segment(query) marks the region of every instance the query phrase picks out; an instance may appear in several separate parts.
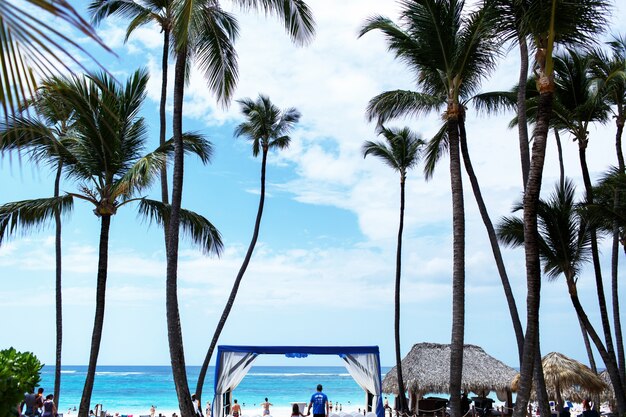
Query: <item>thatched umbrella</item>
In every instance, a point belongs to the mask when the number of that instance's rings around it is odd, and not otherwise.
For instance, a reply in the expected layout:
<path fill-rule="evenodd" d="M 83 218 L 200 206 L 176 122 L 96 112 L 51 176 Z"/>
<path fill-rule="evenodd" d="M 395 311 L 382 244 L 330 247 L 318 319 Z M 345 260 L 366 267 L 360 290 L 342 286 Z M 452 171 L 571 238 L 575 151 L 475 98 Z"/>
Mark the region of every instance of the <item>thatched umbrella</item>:
<path fill-rule="evenodd" d="M 402 369 L 404 382 L 408 391 L 414 394 L 419 398 L 425 393 L 449 393 L 450 361 L 450 344 L 422 343 L 417 343 L 402 361 Z M 462 389 L 468 391 L 479 393 L 493 390 L 502 391 L 510 390 L 511 381 L 517 373 L 517 371 L 489 355 L 480 347 L 468 344 L 464 346 L 462 381 Z M 395 366 L 386 375 L 382 384 L 382 392 L 398 394 L 397 373 Z"/>
<path fill-rule="evenodd" d="M 604 370 L 598 375 L 605 383 L 607 387 L 600 395 L 600 401 L 608 403 L 611 410 L 616 410 L 616 401 L 614 389 L 609 376 L 608 371 Z"/>
<path fill-rule="evenodd" d="M 556 399 L 560 411 L 563 403 L 562 398 L 563 394 L 575 401 L 580 401 L 590 395 L 598 394 L 605 390 L 607 387 L 603 380 L 589 368 L 583 364 L 560 353 L 552 352 L 546 355 L 542 358 L 542 362 L 546 387 L 549 396 Z M 519 384 L 519 373 L 513 380 L 512 385 L 512 389 L 516 391 Z"/>

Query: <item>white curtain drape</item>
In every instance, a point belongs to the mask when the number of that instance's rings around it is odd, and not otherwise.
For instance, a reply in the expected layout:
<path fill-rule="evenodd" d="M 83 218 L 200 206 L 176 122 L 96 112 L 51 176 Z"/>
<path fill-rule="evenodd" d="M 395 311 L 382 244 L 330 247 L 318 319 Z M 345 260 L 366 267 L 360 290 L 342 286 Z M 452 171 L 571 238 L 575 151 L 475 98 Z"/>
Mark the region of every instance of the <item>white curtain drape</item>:
<path fill-rule="evenodd" d="M 258 355 L 250 352 L 222 352 L 219 361 L 220 365 L 217 374 L 215 392 L 215 396 L 213 400 L 212 412 L 214 417 L 225 417 L 224 407 L 228 405 L 223 403 L 223 395 L 228 392 L 234 390 L 239 384 L 251 368 L 254 361 Z"/>
<path fill-rule="evenodd" d="M 346 367 L 349 373 L 361 388 L 373 395 L 371 405 L 373 411 L 378 413 L 383 411 L 377 408 L 382 408 L 380 375 L 381 374 L 378 357 L 370 353 L 365 354 L 344 354 L 339 356 L 346 362 Z"/>

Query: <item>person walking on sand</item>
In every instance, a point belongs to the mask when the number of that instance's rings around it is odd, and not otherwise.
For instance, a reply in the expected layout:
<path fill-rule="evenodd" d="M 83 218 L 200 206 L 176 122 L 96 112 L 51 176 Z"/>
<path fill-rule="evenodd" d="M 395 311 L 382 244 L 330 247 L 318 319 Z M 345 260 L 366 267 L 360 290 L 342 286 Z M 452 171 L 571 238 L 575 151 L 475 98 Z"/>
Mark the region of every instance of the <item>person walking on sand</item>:
<path fill-rule="evenodd" d="M 232 416 L 235 417 L 239 417 L 241 413 L 241 407 L 238 403 L 237 399 L 234 400 L 234 404 L 232 407 Z"/>
<path fill-rule="evenodd" d="M 268 401 L 268 398 L 265 398 L 265 402 L 261 403 L 262 409 L 263 407 L 263 416 L 270 415 L 270 412 L 269 407 L 273 405 L 273 404 Z"/>
<path fill-rule="evenodd" d="M 156 407 L 153 405 L 151 405 L 150 412 L 150 417 L 155 417 Z"/>
<path fill-rule="evenodd" d="M 313 407 L 313 413 L 314 417 L 328 417 L 329 413 L 329 405 L 327 396 L 322 392 L 323 388 L 321 384 L 318 384 L 316 393 L 313 394 L 309 403 L 307 412 L 307 416 L 310 415 L 311 408 Z"/>

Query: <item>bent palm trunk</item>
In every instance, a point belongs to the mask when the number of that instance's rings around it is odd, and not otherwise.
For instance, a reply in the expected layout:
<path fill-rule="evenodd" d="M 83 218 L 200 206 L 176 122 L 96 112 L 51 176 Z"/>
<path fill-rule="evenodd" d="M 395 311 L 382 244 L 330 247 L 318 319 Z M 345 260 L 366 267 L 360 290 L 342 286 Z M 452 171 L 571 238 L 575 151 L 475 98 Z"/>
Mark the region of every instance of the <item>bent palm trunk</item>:
<path fill-rule="evenodd" d="M 541 272 L 537 226 L 537 211 L 540 194 L 550 116 L 552 112 L 553 88 L 548 88 L 540 92 L 530 168 L 523 201 L 524 211 L 524 241 L 527 283 L 527 324 L 524 343 L 523 356 L 520 371 L 520 387 L 518 391 L 514 413 L 514 417 L 525 417 L 532 384 L 532 379 L 539 337 L 539 314 L 541 279 Z"/>
<path fill-rule="evenodd" d="M 200 401 L 206 375 L 211 358 L 225 324 L 233 305 L 242 279 L 246 271 L 250 261 L 258 238 L 264 205 L 265 193 L 265 187 L 266 165 L 268 150 L 265 146 L 263 149 L 261 171 L 261 190 L 258 209 L 252 238 L 248 249 L 235 280 L 228 299 L 215 331 L 208 351 L 200 371 L 196 388 L 196 395 Z"/>
<path fill-rule="evenodd" d="M 394 312 L 394 331 L 395 347 L 396 365 L 399 396 L 399 409 L 403 412 L 408 412 L 408 405 L 406 401 L 405 392 L 401 363 L 402 357 L 400 347 L 400 295 L 401 273 L 401 262 L 402 240 L 405 200 L 405 176 L 401 173 L 401 188 L 400 215 L 397 246 L 396 261 L 395 291 Z"/>
<path fill-rule="evenodd" d="M 172 194 L 172 199 L 168 243 L 166 247 L 167 259 L 166 282 L 166 311 L 171 367 L 179 405 L 181 417 L 194 417 L 194 411 L 188 386 L 185 364 L 184 352 L 177 293 L 177 271 L 178 255 L 180 212 L 182 198 L 184 154 L 182 140 L 182 116 L 183 94 L 185 79 L 185 71 L 187 55 L 184 49 L 177 53 L 175 69 L 173 122 L 174 152 L 174 160 Z"/>

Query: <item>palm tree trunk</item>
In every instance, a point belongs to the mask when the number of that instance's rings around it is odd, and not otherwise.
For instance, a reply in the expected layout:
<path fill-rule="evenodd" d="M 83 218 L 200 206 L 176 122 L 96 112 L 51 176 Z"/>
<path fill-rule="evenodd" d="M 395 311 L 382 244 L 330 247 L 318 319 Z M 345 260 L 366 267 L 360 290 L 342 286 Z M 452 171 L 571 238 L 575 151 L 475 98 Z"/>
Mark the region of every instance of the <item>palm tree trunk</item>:
<path fill-rule="evenodd" d="M 401 361 L 402 359 L 400 345 L 400 302 L 401 266 L 402 244 L 402 238 L 404 217 L 405 199 L 405 174 L 401 172 L 400 189 L 400 216 L 398 232 L 396 259 L 395 290 L 394 305 L 394 330 L 395 348 L 396 364 L 399 398 L 399 410 L 404 413 L 408 411 L 408 405 L 405 396 L 405 389 L 402 372 Z"/>
<path fill-rule="evenodd" d="M 618 113 L 616 119 L 616 143 L 615 141 L 617 160 L 618 158 L 618 165 L 621 171 L 624 172 L 625 163 L 623 154 L 622 149 L 622 145 L 621 140 L 626 119 L 625 115 L 623 113 L 623 105 L 618 105 Z"/>
<path fill-rule="evenodd" d="M 619 252 L 619 229 L 616 224 L 614 227 L 612 240 L 611 259 L 612 300 L 613 308 L 613 320 L 615 331 L 618 365 L 619 371 L 623 386 L 626 386 L 625 363 L 625 357 L 623 339 L 621 324 L 621 319 L 619 309 L 619 294 L 618 290 L 619 282 L 618 266 Z M 617 191 L 614 198 L 619 199 Z"/>
<path fill-rule="evenodd" d="M 166 311 L 168 334 L 168 340 L 173 378 L 177 395 L 181 417 L 194 417 L 194 411 L 188 386 L 185 363 L 182 333 L 177 294 L 177 272 L 180 214 L 182 195 L 184 164 L 184 156 L 182 140 L 182 112 L 187 54 L 185 48 L 177 53 L 175 70 L 173 122 L 174 157 L 171 212 L 168 242 L 166 246 L 167 259 L 166 282 Z"/>
<path fill-rule="evenodd" d="M 56 315 L 56 356 L 55 369 L 54 392 L 54 401 L 58 409 L 60 398 L 61 371 L 62 361 L 62 341 L 63 337 L 62 316 L 62 256 L 61 235 L 62 231 L 61 216 L 59 210 L 55 210 L 54 216 L 55 220 L 55 262 L 56 276 L 55 293 Z M 60 189 L 60 182 L 62 171 L 62 161 L 59 161 L 54 186 L 54 197 L 59 197 Z"/>
<path fill-rule="evenodd" d="M 252 238 L 242 264 L 234 282 L 228 299 L 221 316 L 215 331 L 208 351 L 200 371 L 196 388 L 196 395 L 200 401 L 208 367 L 213 353 L 224 326 L 235 301 L 241 281 L 246 271 L 250 261 L 258 238 L 263 211 L 264 206 L 265 192 L 266 165 L 268 149 L 263 147 L 261 171 L 261 191 L 256 219 Z"/>
<path fill-rule="evenodd" d="M 107 276 L 109 231 L 111 219 L 111 215 L 102 215 L 101 220 L 101 227 L 99 247 L 99 255 L 97 279 L 96 300 L 95 316 L 91 344 L 90 356 L 85 383 L 78 412 L 78 417 L 88 417 L 96 370 L 97 362 L 101 341 L 103 327 L 105 307 L 105 297 Z"/>
<path fill-rule="evenodd" d="M 619 305 L 618 278 L 619 248 L 619 227 L 615 224 L 613 233 L 612 256 L 612 293 L 613 315 L 619 368 L 622 385 L 626 387 L 626 363 L 623 339 L 620 314 Z M 625 120 L 621 104 L 618 108 L 618 114 L 616 120 L 617 131 L 616 134 L 616 153 L 618 161 L 618 166 L 621 173 L 625 172 L 625 165 L 621 141 Z M 615 197 L 615 205 L 620 205 L 620 195 L 616 190 Z"/>
<path fill-rule="evenodd" d="M 526 85 L 528 77 L 529 61 L 529 55 L 526 37 L 521 33 L 518 37 L 518 41 L 520 52 L 520 70 L 518 82 L 517 101 L 518 134 L 519 138 L 520 153 L 522 173 L 523 183 L 524 189 L 527 183 L 530 164 L 530 157 L 528 131 L 526 108 Z"/>
<path fill-rule="evenodd" d="M 601 268 L 596 230 L 594 226 L 590 224 L 591 246 L 591 250 L 596 282 L 597 294 L 600 311 L 601 321 L 604 333 L 607 352 L 613 359 L 617 363 L 610 324 L 608 316 L 604 286 L 602 278 Z M 586 157 L 587 138 L 578 138 L 579 146 L 579 154 L 582 174 L 587 196 L 586 203 L 593 204 L 593 190 L 587 164 Z"/>
<path fill-rule="evenodd" d="M 584 343 L 587 354 L 589 361 L 591 370 L 595 373 L 598 373 L 597 368 L 591 347 L 589 336 L 582 321 L 579 318 L 579 323 L 581 330 Z"/>
<path fill-rule="evenodd" d="M 162 75 L 161 80 L 161 101 L 159 105 L 159 145 L 163 146 L 165 143 L 165 133 L 167 128 L 167 124 L 165 118 L 165 106 L 167 103 L 167 68 L 169 52 L 170 37 L 170 33 L 169 29 L 163 29 L 163 56 L 161 62 L 161 71 Z M 164 165 L 161 169 L 161 200 L 164 204 L 168 204 L 169 202 L 167 186 L 167 167 Z M 165 242 L 167 245 L 167 222 L 164 226 L 165 234 Z"/>
<path fill-rule="evenodd" d="M 541 279 L 537 225 L 537 210 L 540 194 L 550 116 L 552 112 L 553 88 L 547 88 L 540 92 L 534 135 L 531 163 L 523 201 L 524 209 L 524 240 L 527 281 L 527 324 L 524 343 L 523 356 L 520 371 L 520 385 L 517 396 L 513 417 L 525 417 L 532 384 L 533 372 L 539 339 L 539 314 Z"/>
<path fill-rule="evenodd" d="M 575 281 L 570 277 L 566 277 L 570 298 L 572 302 L 579 319 L 583 324 L 587 332 L 594 343 L 598 351 L 604 362 L 612 384 L 614 389 L 619 416 L 625 415 L 626 411 L 626 398 L 624 388 L 621 382 L 621 378 L 619 372 L 614 356 L 612 357 L 604 345 L 600 337 L 589 320 L 579 300 Z"/>
<path fill-rule="evenodd" d="M 478 207 L 490 241 L 492 251 L 501 280 L 508 306 L 518 347 L 518 352 L 520 363 L 521 363 L 524 335 L 515 300 L 506 270 L 497 238 L 496 233 L 485 204 L 475 172 L 472 165 L 468 149 L 465 125 L 464 120 L 459 123 L 460 137 L 460 147 L 466 172 L 467 172 Z"/>
<path fill-rule="evenodd" d="M 169 29 L 164 29 L 164 40 L 162 60 L 162 79 L 160 105 L 159 109 L 160 123 L 160 127 L 159 142 L 160 146 L 164 146 L 166 139 L 166 112 L 167 90 L 168 63 L 169 49 L 169 42 L 170 34 Z M 163 204 L 169 204 L 168 192 L 167 171 L 166 165 L 164 165 L 160 172 L 161 186 L 161 195 Z M 167 243 L 167 233 L 168 229 L 167 223 L 163 226 L 166 233 L 166 245 Z"/>
<path fill-rule="evenodd" d="M 556 140 L 558 156 L 560 173 L 559 182 L 560 187 L 562 190 L 565 186 L 565 178 L 564 165 L 562 145 L 560 138 L 560 135 L 557 128 L 554 128 L 555 142 Z"/>
<path fill-rule="evenodd" d="M 463 118 L 458 109 L 449 110 L 448 131 L 450 159 L 450 174 L 452 201 L 453 227 L 453 254 L 452 301 L 452 321 L 450 367 L 450 417 L 461 417 L 461 409 L 460 405 L 464 342 L 465 292 L 465 229 L 463 193 L 459 147 L 459 124 L 462 123 Z"/>
<path fill-rule="evenodd" d="M 159 142 L 160 146 L 164 146 L 166 139 L 166 112 L 167 90 L 168 63 L 169 51 L 169 44 L 170 32 L 168 28 L 163 28 L 164 40 L 162 58 L 162 77 L 161 94 L 159 111 L 160 123 Z M 167 166 L 164 164 L 160 171 L 161 193 L 161 200 L 163 204 L 169 204 L 167 170 Z M 163 221 L 164 239 L 167 253 L 169 226 L 169 220 L 165 217 Z"/>
<path fill-rule="evenodd" d="M 542 358 L 540 344 L 540 339 L 538 338 L 536 347 L 534 371 L 535 389 L 538 406 L 541 417 L 551 417 L 551 408 L 550 408 L 548 395 L 546 389 L 545 380 L 543 371 Z"/>

